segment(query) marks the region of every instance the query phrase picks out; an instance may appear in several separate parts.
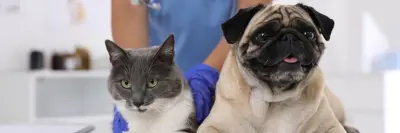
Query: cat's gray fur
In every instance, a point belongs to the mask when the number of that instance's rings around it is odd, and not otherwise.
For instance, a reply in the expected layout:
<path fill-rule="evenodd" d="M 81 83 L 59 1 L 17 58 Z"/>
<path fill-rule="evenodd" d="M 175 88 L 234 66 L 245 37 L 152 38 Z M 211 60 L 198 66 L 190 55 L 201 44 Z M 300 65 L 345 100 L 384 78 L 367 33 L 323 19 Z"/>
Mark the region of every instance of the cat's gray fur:
<path fill-rule="evenodd" d="M 107 39 L 105 43 L 109 56 L 112 67 L 108 82 L 108 88 L 109 92 L 116 103 L 117 108 L 128 123 L 129 127 L 129 132 L 152 133 L 159 132 L 176 132 L 195 133 L 198 126 L 195 117 L 195 110 L 191 90 L 178 66 L 174 63 L 174 36 L 170 35 L 161 46 L 156 46 L 148 48 L 126 49 L 121 49 L 117 44 Z M 149 88 L 148 83 L 152 78 L 158 81 L 154 87 Z M 129 81 L 131 87 L 127 89 L 122 86 L 122 80 Z"/>

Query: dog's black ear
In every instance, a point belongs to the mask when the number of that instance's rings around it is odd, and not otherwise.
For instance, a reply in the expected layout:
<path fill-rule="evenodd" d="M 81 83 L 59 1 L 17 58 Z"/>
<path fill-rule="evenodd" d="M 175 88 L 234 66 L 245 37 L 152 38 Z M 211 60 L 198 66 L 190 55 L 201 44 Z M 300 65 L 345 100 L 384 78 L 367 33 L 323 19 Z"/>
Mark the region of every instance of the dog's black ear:
<path fill-rule="evenodd" d="M 266 6 L 262 4 L 259 4 L 251 7 L 240 9 L 237 14 L 236 14 L 231 18 L 226 21 L 221 25 L 224 37 L 229 44 L 233 44 L 240 40 L 240 39 L 244 33 L 245 30 L 250 21 L 255 14 L 263 8 Z"/>
<path fill-rule="evenodd" d="M 307 12 L 311 18 L 314 23 L 322 34 L 325 39 L 325 40 L 329 41 L 330 39 L 331 34 L 334 27 L 334 20 L 323 14 L 315 10 L 313 7 L 309 6 L 300 3 L 295 5 L 301 8 Z"/>

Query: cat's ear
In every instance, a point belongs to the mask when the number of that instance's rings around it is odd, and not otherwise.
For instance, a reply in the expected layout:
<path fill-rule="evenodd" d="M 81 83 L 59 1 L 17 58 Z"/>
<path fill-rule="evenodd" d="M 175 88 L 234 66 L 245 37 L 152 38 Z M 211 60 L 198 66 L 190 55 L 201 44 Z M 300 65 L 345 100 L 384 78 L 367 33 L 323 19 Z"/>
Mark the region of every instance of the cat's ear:
<path fill-rule="evenodd" d="M 109 57 L 110 61 L 113 65 L 117 59 L 122 56 L 125 56 L 126 54 L 125 50 L 124 50 L 117 45 L 117 44 L 112 41 L 107 39 L 105 42 L 105 45 L 109 55 Z"/>
<path fill-rule="evenodd" d="M 174 62 L 173 61 L 175 52 L 174 51 L 174 47 L 175 43 L 174 36 L 172 33 L 171 36 L 170 34 L 159 48 L 156 54 L 155 58 L 159 60 L 160 61 L 170 63 Z"/>

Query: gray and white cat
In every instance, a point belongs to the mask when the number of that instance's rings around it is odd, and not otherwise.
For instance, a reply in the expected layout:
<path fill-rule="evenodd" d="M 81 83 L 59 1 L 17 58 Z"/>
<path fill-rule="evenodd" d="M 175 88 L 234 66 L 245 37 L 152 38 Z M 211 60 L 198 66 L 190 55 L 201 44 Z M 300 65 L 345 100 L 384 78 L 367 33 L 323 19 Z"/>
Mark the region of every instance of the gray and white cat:
<path fill-rule="evenodd" d="M 195 110 L 191 90 L 179 68 L 174 61 L 174 36 L 170 35 L 161 46 L 156 46 L 148 48 L 126 49 L 122 49 L 113 42 L 109 40 L 105 42 L 112 66 L 111 73 L 108 82 L 108 88 L 111 95 L 115 102 L 117 108 L 128 123 L 129 133 L 195 133 L 198 126 L 195 120 Z"/>

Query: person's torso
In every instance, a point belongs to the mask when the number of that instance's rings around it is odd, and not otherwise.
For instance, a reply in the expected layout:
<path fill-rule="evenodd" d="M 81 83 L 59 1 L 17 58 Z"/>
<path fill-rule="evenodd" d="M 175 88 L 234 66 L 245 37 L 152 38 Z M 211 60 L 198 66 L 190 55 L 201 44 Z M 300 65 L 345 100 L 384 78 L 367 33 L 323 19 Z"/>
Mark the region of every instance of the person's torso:
<path fill-rule="evenodd" d="M 149 19 L 150 45 L 152 46 L 161 44 L 169 34 L 173 33 L 175 36 L 175 55 L 176 63 L 180 66 L 183 71 L 186 71 L 195 65 L 202 63 L 207 57 L 219 42 L 222 36 L 222 31 L 220 27 L 221 24 L 232 16 L 236 11 L 236 0 L 157 0 L 161 6 L 161 10 L 148 9 L 149 13 Z"/>

